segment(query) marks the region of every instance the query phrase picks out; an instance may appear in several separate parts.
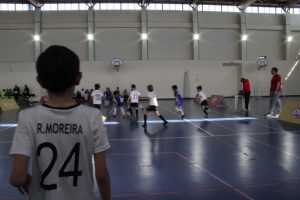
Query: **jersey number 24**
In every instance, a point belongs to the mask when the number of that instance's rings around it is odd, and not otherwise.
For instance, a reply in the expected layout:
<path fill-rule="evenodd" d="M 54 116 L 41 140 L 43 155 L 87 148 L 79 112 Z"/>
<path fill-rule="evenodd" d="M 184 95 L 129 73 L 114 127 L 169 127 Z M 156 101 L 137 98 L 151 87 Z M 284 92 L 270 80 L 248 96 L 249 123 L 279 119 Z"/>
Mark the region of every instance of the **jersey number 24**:
<path fill-rule="evenodd" d="M 78 176 L 82 176 L 82 171 L 79 171 L 79 159 L 80 147 L 80 143 L 76 143 L 67 157 L 59 171 L 59 177 L 73 177 L 73 186 L 77 188 L 78 182 Z M 56 183 L 50 184 L 45 184 L 44 181 L 51 171 L 57 159 L 57 149 L 54 144 L 53 144 L 49 142 L 44 142 L 46 143 L 41 143 L 37 148 L 37 156 L 40 156 L 43 149 L 47 148 L 51 150 L 53 155 L 49 165 L 46 169 L 42 174 L 41 178 L 40 187 L 46 190 L 53 190 L 57 189 L 57 185 Z M 68 164 L 71 160 L 73 156 L 75 156 L 74 163 L 74 170 L 72 171 L 65 171 Z"/>

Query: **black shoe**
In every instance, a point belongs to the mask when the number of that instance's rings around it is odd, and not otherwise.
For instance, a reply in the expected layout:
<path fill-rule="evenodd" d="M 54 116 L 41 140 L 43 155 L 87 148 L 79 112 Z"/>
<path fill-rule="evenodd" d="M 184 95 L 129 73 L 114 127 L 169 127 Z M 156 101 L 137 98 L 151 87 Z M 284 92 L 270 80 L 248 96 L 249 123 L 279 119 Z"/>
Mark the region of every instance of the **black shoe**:
<path fill-rule="evenodd" d="M 147 128 L 147 124 L 143 124 L 142 126 L 143 128 Z"/>
<path fill-rule="evenodd" d="M 163 124 L 164 127 L 167 127 L 168 122 L 166 120 Z"/>
<path fill-rule="evenodd" d="M 182 114 L 181 119 L 184 119 L 185 115 L 183 115 Z"/>
<path fill-rule="evenodd" d="M 270 114 L 270 112 L 266 113 L 263 115 L 266 116 Z"/>

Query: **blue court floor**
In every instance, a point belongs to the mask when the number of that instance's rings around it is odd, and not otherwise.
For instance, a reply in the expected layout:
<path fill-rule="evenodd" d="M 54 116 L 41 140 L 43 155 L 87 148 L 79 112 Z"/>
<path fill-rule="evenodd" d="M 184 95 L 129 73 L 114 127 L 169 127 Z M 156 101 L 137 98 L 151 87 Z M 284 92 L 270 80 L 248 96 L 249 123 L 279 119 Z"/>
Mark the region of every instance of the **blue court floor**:
<path fill-rule="evenodd" d="M 148 116 L 149 123 L 146 131 L 141 127 L 143 119 L 141 111 L 137 120 L 133 118 L 124 119 L 120 117 L 112 119 L 108 116 L 107 132 L 112 147 L 107 151 L 107 160 L 111 176 L 112 194 L 113 199 L 128 200 L 233 200 L 245 199 L 252 200 L 300 200 L 300 126 L 292 124 L 281 122 L 276 119 L 266 119 L 263 114 L 267 112 L 269 98 L 252 98 L 250 102 L 250 112 L 234 111 L 234 99 L 226 99 L 227 107 L 214 108 L 209 114 L 209 118 L 205 119 L 200 107 L 191 100 L 186 100 L 184 106 L 186 119 L 180 120 L 174 108 L 174 102 L 170 100 L 159 100 L 159 111 L 169 121 L 168 128 L 163 127 L 161 123 L 152 112 Z M 0 113 L 0 124 L 8 124 L 0 127 L 0 200 L 18 200 L 23 198 L 16 189 L 9 185 L 8 180 L 11 169 L 11 159 L 8 153 L 15 128 L 13 124 L 17 124 L 17 111 Z M 110 114 L 110 109 L 104 109 L 104 115 Z M 289 100 L 293 98 L 285 98 L 282 100 Z"/>

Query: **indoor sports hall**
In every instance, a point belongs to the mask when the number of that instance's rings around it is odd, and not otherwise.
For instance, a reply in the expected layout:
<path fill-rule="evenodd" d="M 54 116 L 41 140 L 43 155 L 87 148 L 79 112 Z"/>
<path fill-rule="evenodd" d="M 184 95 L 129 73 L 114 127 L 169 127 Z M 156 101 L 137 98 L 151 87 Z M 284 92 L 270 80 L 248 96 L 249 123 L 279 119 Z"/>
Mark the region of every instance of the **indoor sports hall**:
<path fill-rule="evenodd" d="M 53 109 L 53 95 L 41 81 L 36 68 L 40 55 L 53 45 L 65 46 L 79 57 L 82 77 L 74 89 L 72 100 L 78 105 L 95 110 L 94 93 L 98 83 L 102 94 L 99 106 L 102 114 L 96 122 L 105 128 L 110 147 L 105 151 L 107 168 L 110 176 L 111 199 L 120 200 L 300 200 L 300 65 L 300 1 L 290 0 L 275 1 L 271 0 L 120 0 L 0 0 L 0 200 L 12 200 L 35 199 L 22 188 L 16 188 L 11 184 L 13 171 L 20 166 L 13 164 L 14 156 L 10 154 L 15 134 L 22 125 L 20 111 L 29 113 L 38 106 Z M 49 145 L 43 150 L 33 147 L 28 165 L 27 174 L 42 173 L 42 178 L 38 189 L 49 195 L 49 189 L 44 189 L 58 181 L 73 184 L 73 190 L 83 180 L 84 168 L 80 163 L 88 159 L 74 146 L 67 159 L 60 157 L 61 151 Z M 81 132 L 77 126 L 69 129 L 60 124 L 50 128 L 40 129 L 42 134 L 53 131 L 53 137 Z M 71 191 L 68 198 L 54 195 L 64 190 L 59 185 L 51 190 L 52 198 L 40 199 L 78 199 Z M 41 172 L 34 172 L 33 161 L 46 154 L 49 162 L 39 168 Z M 93 189 L 96 199 L 102 199 L 97 184 L 97 170 L 93 167 Z M 55 168 L 60 168 L 59 177 L 52 180 Z M 79 117 L 83 122 L 89 113 L 83 113 Z M 34 120 L 27 116 L 26 121 L 30 123 Z M 63 112 L 68 107 L 57 107 Z M 64 162 L 62 167 L 57 165 L 60 160 Z M 93 160 L 93 166 L 98 162 Z"/>

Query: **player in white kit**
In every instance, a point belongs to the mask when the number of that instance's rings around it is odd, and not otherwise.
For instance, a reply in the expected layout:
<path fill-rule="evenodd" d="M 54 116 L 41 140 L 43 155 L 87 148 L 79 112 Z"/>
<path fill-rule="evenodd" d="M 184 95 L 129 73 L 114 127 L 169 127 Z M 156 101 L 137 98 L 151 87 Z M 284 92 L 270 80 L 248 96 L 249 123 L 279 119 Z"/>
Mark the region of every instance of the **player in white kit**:
<path fill-rule="evenodd" d="M 127 101 L 129 105 L 129 107 L 130 115 L 133 116 L 132 108 L 135 108 L 136 112 L 136 119 L 138 119 L 139 105 L 139 99 L 140 95 L 141 95 L 139 91 L 137 91 L 136 86 L 137 85 L 133 84 L 131 86 L 131 90 L 130 95 Z"/>
<path fill-rule="evenodd" d="M 37 74 L 37 79 L 40 85 L 48 91 L 49 99 L 46 104 L 23 110 L 19 114 L 19 119 L 9 154 L 13 156 L 13 162 L 12 171 L 10 179 L 11 184 L 29 194 L 29 200 L 95 200 L 96 198 L 93 187 L 93 168 L 92 157 L 94 160 L 95 174 L 101 196 L 103 200 L 111 200 L 110 180 L 106 162 L 105 152 L 110 146 L 107 137 L 105 128 L 101 118 L 102 116 L 99 110 L 91 107 L 76 103 L 72 98 L 75 89 L 75 85 L 79 85 L 82 75 L 79 69 L 79 58 L 74 52 L 62 46 L 49 46 L 39 57 L 36 64 Z M 28 170 L 29 166 L 32 166 L 32 170 Z"/>
<path fill-rule="evenodd" d="M 98 109 L 101 110 L 101 106 L 102 102 L 103 94 L 100 89 L 100 86 L 97 82 L 97 85 L 96 83 L 94 87 L 95 89 L 91 94 L 92 100 L 91 98 L 93 106 Z"/>
<path fill-rule="evenodd" d="M 147 113 L 150 112 L 155 112 L 156 116 L 160 118 L 163 122 L 163 125 L 166 127 L 168 123 L 165 118 L 161 115 L 157 109 L 158 105 L 157 98 L 156 99 L 156 94 L 154 93 L 154 89 L 152 85 L 148 85 L 147 87 L 148 91 L 148 106 L 146 107 L 146 111 L 144 111 L 144 122 L 143 127 L 146 128 L 147 128 Z"/>

